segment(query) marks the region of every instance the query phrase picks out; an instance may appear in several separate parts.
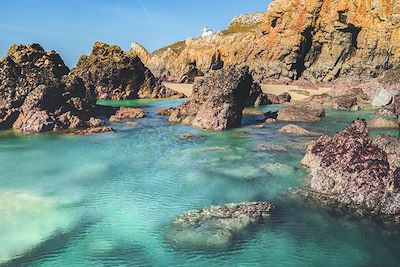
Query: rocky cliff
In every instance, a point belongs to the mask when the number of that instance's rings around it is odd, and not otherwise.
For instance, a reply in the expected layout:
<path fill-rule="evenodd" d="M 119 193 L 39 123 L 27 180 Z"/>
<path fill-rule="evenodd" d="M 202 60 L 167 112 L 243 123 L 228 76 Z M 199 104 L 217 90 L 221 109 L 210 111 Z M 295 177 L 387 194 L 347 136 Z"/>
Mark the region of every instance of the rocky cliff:
<path fill-rule="evenodd" d="M 253 15 L 254 19 L 234 20 L 227 30 L 206 38 L 191 38 L 159 50 L 151 54 L 139 46 L 133 47 L 133 53 L 138 54 L 155 74 L 165 79 L 176 80 L 183 76 L 189 64 L 205 73 L 211 70 L 217 58 L 220 62 L 219 66 L 248 65 L 255 76 L 262 81 L 274 80 L 289 82 L 300 79 L 306 79 L 315 83 L 328 82 L 339 79 L 350 83 L 367 82 L 373 79 L 390 87 L 397 89 L 396 81 L 399 76 L 398 65 L 400 57 L 400 2 L 391 0 L 274 0 L 263 16 Z"/>
<path fill-rule="evenodd" d="M 46 52 L 38 43 L 27 46 L 21 45 L 13 45 L 5 57 L 0 59 L 0 129 L 14 128 L 26 132 L 40 132 L 67 129 L 83 128 L 100 125 L 102 122 L 92 117 L 96 111 L 95 104 L 96 99 L 93 92 L 84 87 L 82 80 L 74 76 L 68 76 L 69 70 L 65 65 L 59 54 L 54 51 Z"/>
<path fill-rule="evenodd" d="M 95 42 L 92 52 L 89 56 L 82 56 L 77 65 L 71 72 L 71 74 L 79 77 L 83 80 L 86 87 L 95 91 L 98 99 L 113 99 L 117 100 L 126 99 L 149 98 L 162 98 L 166 97 L 179 96 L 177 93 L 164 87 L 158 79 L 154 77 L 150 70 L 144 66 L 142 62 L 138 56 L 127 54 L 120 47 L 99 42 Z"/>

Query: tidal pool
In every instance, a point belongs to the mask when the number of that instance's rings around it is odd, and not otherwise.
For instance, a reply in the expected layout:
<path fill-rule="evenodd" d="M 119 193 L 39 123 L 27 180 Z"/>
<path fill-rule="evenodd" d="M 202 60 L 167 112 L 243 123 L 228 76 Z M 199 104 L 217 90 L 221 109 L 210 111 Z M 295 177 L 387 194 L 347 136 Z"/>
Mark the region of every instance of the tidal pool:
<path fill-rule="evenodd" d="M 15 136 L 9 132 L 2 133 L 0 139 L 0 265 L 9 266 L 324 266 L 398 266 L 400 262 L 400 234 L 396 228 L 385 226 L 369 221 L 342 216 L 312 203 L 293 198 L 287 192 L 303 184 L 307 174 L 300 161 L 304 153 L 304 146 L 311 138 L 282 135 L 277 131 L 284 123 L 273 124 L 261 130 L 253 127 L 256 116 L 243 118 L 245 127 L 220 133 L 205 132 L 185 126 L 169 124 L 166 117 L 157 116 L 158 108 L 178 105 L 182 100 L 105 102 L 101 104 L 140 106 L 148 112 L 148 117 L 136 121 L 141 125 L 135 128 L 125 124 L 112 124 L 117 132 L 90 136 L 35 135 L 27 136 Z M 166 231 L 175 217 L 189 210 L 227 203 L 261 200 L 276 203 L 277 211 L 268 221 L 234 242 L 227 249 L 217 250 L 178 248 L 166 240 Z M 318 124 L 298 124 L 314 132 L 334 134 L 356 118 L 370 118 L 373 113 L 367 111 L 350 113 L 327 110 L 327 116 Z M 261 144 L 285 146 L 288 150 L 264 151 L 256 148 Z M 201 138 L 183 141 L 179 136 L 188 131 Z M 280 106 L 266 106 L 262 110 L 277 110 Z M 389 134 L 397 134 L 397 131 L 385 131 Z"/>

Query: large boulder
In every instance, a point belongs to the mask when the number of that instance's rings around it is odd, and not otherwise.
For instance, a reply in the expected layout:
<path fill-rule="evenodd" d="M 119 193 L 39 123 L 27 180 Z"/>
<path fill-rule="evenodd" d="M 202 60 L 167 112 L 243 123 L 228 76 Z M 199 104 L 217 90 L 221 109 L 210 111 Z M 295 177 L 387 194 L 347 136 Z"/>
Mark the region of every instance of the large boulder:
<path fill-rule="evenodd" d="M 253 88 L 258 86 L 254 81 L 247 68 L 236 69 L 235 67 L 227 70 L 217 70 L 205 76 L 204 80 L 198 81 L 194 84 L 193 93 L 189 100 L 183 104 L 172 110 L 169 120 L 172 122 L 190 124 L 197 127 L 209 130 L 223 130 L 241 126 L 242 112 L 249 101 L 249 95 Z"/>
<path fill-rule="evenodd" d="M 46 52 L 39 44 L 33 44 L 28 46 L 20 45 L 13 45 L 4 58 L 0 59 L 0 129 L 8 129 L 12 128 L 20 130 L 24 133 L 35 132 L 53 131 L 63 129 L 70 129 L 90 127 L 91 125 L 90 121 L 95 112 L 95 97 L 92 91 L 88 89 L 83 85 L 83 81 L 78 77 L 68 76 L 70 70 L 65 65 L 59 54 L 54 51 Z"/>
<path fill-rule="evenodd" d="M 320 103 L 316 101 L 306 101 L 297 104 L 291 105 L 284 107 L 278 111 L 277 119 L 281 121 L 298 122 L 315 122 L 320 121 L 320 118 L 325 116 L 325 110 L 324 106 Z"/>
<path fill-rule="evenodd" d="M 244 235 L 246 230 L 250 227 L 266 220 L 275 207 L 271 204 L 266 202 L 251 202 L 253 203 L 230 204 L 219 206 L 214 206 L 207 208 L 198 210 L 190 211 L 179 216 L 173 221 L 167 232 L 167 239 L 175 246 L 184 248 L 197 249 L 224 249 L 229 247 L 235 238 Z"/>
<path fill-rule="evenodd" d="M 383 107 L 387 105 L 392 101 L 393 95 L 385 89 L 381 88 L 379 89 L 378 89 L 372 99 L 372 101 L 371 103 L 373 107 Z"/>
<path fill-rule="evenodd" d="M 398 221 L 400 217 L 400 186 L 399 182 L 400 166 L 399 158 L 400 141 L 396 138 L 381 136 L 374 140 L 370 136 L 365 122 L 359 120 L 354 122 L 348 127 L 333 137 L 324 136 L 309 146 L 302 163 L 308 167 L 310 172 L 310 188 L 313 196 L 328 203 L 359 214 L 374 216 L 378 218 L 393 221 Z"/>
<path fill-rule="evenodd" d="M 138 56 L 125 53 L 120 47 L 99 42 L 95 42 L 91 55 L 81 57 L 76 67 L 71 71 L 73 75 L 80 77 L 83 80 L 86 87 L 94 89 L 98 99 L 113 99 L 117 100 L 126 99 L 149 98 L 161 98 L 166 97 L 179 96 L 179 94 L 163 86 L 159 80 L 154 77 L 150 70 L 146 68 Z"/>

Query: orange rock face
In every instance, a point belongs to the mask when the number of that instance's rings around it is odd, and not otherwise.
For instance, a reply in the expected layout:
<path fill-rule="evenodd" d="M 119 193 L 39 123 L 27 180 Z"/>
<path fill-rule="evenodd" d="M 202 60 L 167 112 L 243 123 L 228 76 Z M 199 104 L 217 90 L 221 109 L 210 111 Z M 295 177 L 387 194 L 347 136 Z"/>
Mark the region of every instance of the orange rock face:
<path fill-rule="evenodd" d="M 315 82 L 327 82 L 340 78 L 349 78 L 353 82 L 370 80 L 375 78 L 392 79 L 397 75 L 397 69 L 400 57 L 400 1 L 396 0 L 274 0 L 260 20 L 251 20 L 232 23 L 227 30 L 206 38 L 191 38 L 151 54 L 142 51 L 138 54 L 149 68 L 157 75 L 172 80 L 178 80 L 188 64 L 195 65 L 200 71 L 207 73 L 211 68 L 213 55 L 219 54 L 224 67 L 232 65 L 248 65 L 258 80 L 273 80 L 291 81 L 302 78 Z"/>

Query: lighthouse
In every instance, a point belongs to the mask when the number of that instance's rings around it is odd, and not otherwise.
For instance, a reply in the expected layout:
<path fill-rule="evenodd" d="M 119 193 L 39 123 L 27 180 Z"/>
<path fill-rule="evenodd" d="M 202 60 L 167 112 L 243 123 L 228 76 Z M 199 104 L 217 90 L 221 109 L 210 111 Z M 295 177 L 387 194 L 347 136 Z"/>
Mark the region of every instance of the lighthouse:
<path fill-rule="evenodd" d="M 204 26 L 202 34 L 202 38 L 208 37 L 212 35 L 213 33 L 213 31 L 206 26 Z"/>

